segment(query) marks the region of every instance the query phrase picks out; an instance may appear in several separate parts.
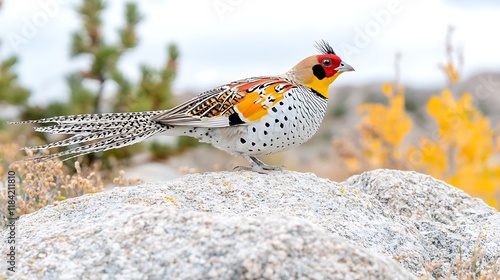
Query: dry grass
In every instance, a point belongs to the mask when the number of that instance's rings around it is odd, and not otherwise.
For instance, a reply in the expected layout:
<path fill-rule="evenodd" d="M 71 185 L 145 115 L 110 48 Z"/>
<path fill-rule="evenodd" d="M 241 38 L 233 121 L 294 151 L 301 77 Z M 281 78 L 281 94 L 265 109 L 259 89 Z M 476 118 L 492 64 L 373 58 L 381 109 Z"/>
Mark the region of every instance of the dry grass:
<path fill-rule="evenodd" d="M 459 254 L 455 261 L 451 266 L 445 276 L 440 268 L 443 266 L 443 262 L 435 263 L 430 263 L 426 264 L 427 275 L 419 277 L 421 279 L 440 279 L 449 280 L 453 279 L 466 280 L 500 280 L 500 256 L 493 257 L 493 259 L 489 259 L 486 257 L 480 244 L 480 240 L 486 238 L 482 233 L 477 238 L 471 255 L 465 258 L 461 248 L 459 248 Z"/>
<path fill-rule="evenodd" d="M 470 258 L 464 260 L 462 254 L 460 254 L 456 261 L 456 265 L 450 268 L 450 271 L 445 279 L 475 280 L 477 279 L 482 280 L 496 280 L 500 279 L 500 258 L 494 259 L 489 263 L 484 266 L 484 269 L 481 269 L 485 260 L 485 257 L 481 247 L 477 243 L 477 246 Z"/>
<path fill-rule="evenodd" d="M 4 133 L 0 133 L 0 160 L 0 176 L 3 180 L 0 184 L 0 205 L 7 205 L 8 197 L 7 186 L 5 183 L 9 171 L 15 172 L 16 198 L 15 200 L 17 216 L 25 214 L 31 213 L 47 205 L 57 205 L 57 203 L 65 199 L 98 192 L 103 191 L 106 182 L 110 181 L 114 182 L 116 186 L 126 186 L 139 183 L 141 179 L 127 179 L 122 170 L 117 178 L 110 180 L 113 171 L 102 171 L 98 162 L 90 166 L 82 166 L 76 161 L 74 165 L 74 172 L 70 171 L 61 161 L 53 160 L 36 163 L 32 161 L 20 161 L 23 157 L 19 150 L 25 145 L 20 141 L 14 141 L 11 137 Z M 0 207 L 0 226 L 5 225 L 7 214 L 7 207 Z M 27 151 L 27 157 L 33 156 L 31 151 Z"/>
<path fill-rule="evenodd" d="M 139 178 L 127 178 L 125 177 L 125 173 L 122 169 L 119 173 L 118 177 L 114 178 L 113 181 L 114 184 L 119 187 L 124 187 L 128 186 L 137 185 L 143 181 Z"/>
<path fill-rule="evenodd" d="M 71 197 L 77 197 L 89 193 L 95 193 L 104 190 L 104 186 L 99 169 L 98 165 L 82 168 L 77 161 L 75 164 L 76 173 L 69 175 L 60 161 L 49 161 L 38 163 L 30 161 L 24 162 L 15 162 L 9 165 L 6 171 L 3 167 L 0 171 L 1 178 L 7 177 L 7 171 L 14 171 L 16 175 L 16 211 L 18 215 L 31 213 L 47 205 L 51 205 Z M 4 185 L 0 193 L 0 205 L 6 205 L 7 201 L 7 192 Z M 7 216 L 5 212 L 8 209 L 1 208 L 0 215 Z M 1 152 L 6 147 L 0 147 Z"/>

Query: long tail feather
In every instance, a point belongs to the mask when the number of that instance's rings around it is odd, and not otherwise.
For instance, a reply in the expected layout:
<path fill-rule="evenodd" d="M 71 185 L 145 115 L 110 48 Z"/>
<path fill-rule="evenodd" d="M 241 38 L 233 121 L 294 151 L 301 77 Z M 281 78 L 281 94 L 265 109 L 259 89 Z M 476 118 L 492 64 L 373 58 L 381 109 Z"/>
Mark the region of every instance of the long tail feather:
<path fill-rule="evenodd" d="M 55 134 L 70 134 L 91 133 L 101 131 L 110 131 L 118 129 L 123 128 L 125 123 L 127 127 L 139 127 L 145 123 L 147 123 L 147 120 L 137 121 L 133 120 L 125 122 L 89 122 L 69 123 L 64 123 L 48 126 L 38 127 L 34 127 L 35 131 L 40 132 Z"/>
<path fill-rule="evenodd" d="M 119 129 L 104 131 L 99 131 L 99 130 L 92 132 L 93 131 L 79 133 L 69 138 L 55 142 L 43 145 L 37 146 L 25 147 L 20 150 L 33 150 L 48 149 L 53 147 L 57 147 L 66 146 L 88 142 L 94 140 L 107 138 L 118 135 L 125 134 L 128 132 L 129 128 L 119 128 Z M 40 131 L 36 128 L 35 129 L 36 131 Z"/>
<path fill-rule="evenodd" d="M 162 133 L 171 128 L 170 126 L 157 122 L 151 120 L 151 117 L 164 112 L 165 111 L 153 111 L 149 112 L 127 113 L 91 114 L 53 117 L 37 120 L 14 122 L 10 124 L 33 123 L 47 123 L 54 122 L 54 125 L 41 127 L 36 127 L 35 131 L 56 134 L 75 134 L 71 138 L 43 145 L 23 148 L 22 150 L 35 150 L 46 149 L 55 147 L 70 146 L 84 143 L 83 145 L 71 148 L 62 152 L 41 156 L 37 156 L 27 159 L 39 162 L 61 157 L 63 161 L 86 154 L 104 151 L 119 148 L 137 143 L 158 133 Z M 97 140 L 97 142 L 89 143 L 88 142 Z"/>
<path fill-rule="evenodd" d="M 12 122 L 8 122 L 8 124 L 17 124 L 40 123 L 48 123 L 52 122 L 61 123 L 72 123 L 95 122 L 115 122 L 138 121 L 145 121 L 156 115 L 157 115 L 165 112 L 169 110 L 164 110 L 160 111 L 133 112 L 127 113 L 112 113 L 90 114 L 86 114 L 63 116 L 59 116 L 46 118 L 35 120 L 20 121 Z"/>
<path fill-rule="evenodd" d="M 119 135 L 112 137 L 103 139 L 103 140 L 98 142 L 77 147 L 61 152 L 28 159 L 29 160 L 33 160 L 37 162 L 45 161 L 59 157 L 64 157 L 60 159 L 64 161 L 80 156 L 92 153 L 102 152 L 107 150 L 119 148 L 137 143 L 155 134 L 160 133 L 168 129 L 164 126 L 159 129 L 155 128 L 138 132 L 128 135 Z M 68 158 L 63 156 L 70 155 Z"/>

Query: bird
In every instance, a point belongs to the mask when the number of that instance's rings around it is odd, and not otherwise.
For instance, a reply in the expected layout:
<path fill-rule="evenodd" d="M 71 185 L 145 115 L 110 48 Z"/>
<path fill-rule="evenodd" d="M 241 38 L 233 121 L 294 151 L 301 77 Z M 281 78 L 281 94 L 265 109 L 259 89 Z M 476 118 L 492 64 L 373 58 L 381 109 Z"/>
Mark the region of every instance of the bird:
<path fill-rule="evenodd" d="M 206 91 L 187 101 L 170 109 L 154 111 L 87 114 L 51 117 L 35 120 L 13 122 L 9 124 L 53 124 L 35 127 L 34 131 L 55 134 L 68 134 L 73 136 L 66 139 L 44 145 L 27 147 L 22 150 L 38 150 L 66 146 L 70 146 L 67 150 L 56 153 L 37 156 L 28 159 L 38 162 L 59 158 L 66 160 L 87 154 L 120 148 L 140 142 L 154 135 L 160 134 L 174 136 L 186 135 L 196 138 L 232 155 L 239 155 L 249 163 L 250 167 L 237 167 L 236 169 L 267 173 L 284 169 L 280 166 L 270 166 L 261 161 L 257 157 L 281 152 L 303 144 L 316 133 L 326 113 L 329 94 L 329 87 L 341 73 L 355 70 L 341 59 L 327 41 L 319 40 L 315 45 L 319 53 L 305 58 L 284 74 L 273 76 L 261 76 L 237 80 Z"/>

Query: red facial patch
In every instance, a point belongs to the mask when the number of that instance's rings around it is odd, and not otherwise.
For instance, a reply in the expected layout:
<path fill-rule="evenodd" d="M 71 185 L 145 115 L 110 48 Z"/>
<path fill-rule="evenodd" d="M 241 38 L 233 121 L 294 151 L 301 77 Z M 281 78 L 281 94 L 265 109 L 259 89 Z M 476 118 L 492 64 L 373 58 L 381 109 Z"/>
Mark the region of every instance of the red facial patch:
<path fill-rule="evenodd" d="M 339 67 L 342 60 L 337 55 L 331 54 L 325 54 L 323 55 L 319 55 L 317 56 L 318 60 L 318 62 L 323 68 L 326 74 L 326 77 L 330 77 L 337 73 L 336 68 Z"/>

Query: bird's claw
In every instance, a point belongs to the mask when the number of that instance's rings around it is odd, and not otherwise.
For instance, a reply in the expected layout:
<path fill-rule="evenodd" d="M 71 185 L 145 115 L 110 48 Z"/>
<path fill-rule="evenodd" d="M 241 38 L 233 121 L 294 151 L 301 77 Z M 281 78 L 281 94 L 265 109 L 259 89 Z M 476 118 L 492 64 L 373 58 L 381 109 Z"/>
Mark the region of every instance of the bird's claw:
<path fill-rule="evenodd" d="M 257 172 L 263 174 L 268 174 L 272 172 L 270 171 L 282 171 L 284 168 L 284 166 L 276 166 L 268 165 L 264 163 L 255 157 L 246 156 L 242 156 L 250 163 L 251 167 L 238 166 L 234 168 L 234 170 L 239 171 L 252 171 Z"/>

